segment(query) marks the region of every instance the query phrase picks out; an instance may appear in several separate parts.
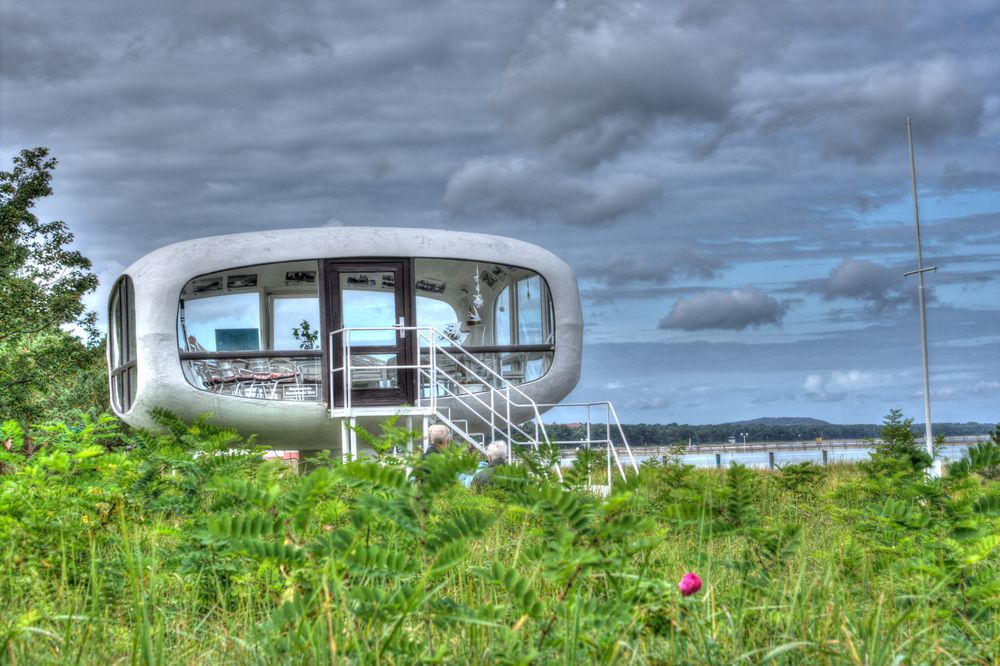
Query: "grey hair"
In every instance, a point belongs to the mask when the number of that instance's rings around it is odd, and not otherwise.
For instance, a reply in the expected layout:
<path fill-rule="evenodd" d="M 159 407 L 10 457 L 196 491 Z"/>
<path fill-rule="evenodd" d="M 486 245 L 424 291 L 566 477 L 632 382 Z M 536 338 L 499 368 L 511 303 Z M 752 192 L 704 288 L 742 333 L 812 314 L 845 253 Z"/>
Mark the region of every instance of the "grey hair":
<path fill-rule="evenodd" d="M 428 427 L 428 431 L 427 432 L 430 445 L 436 447 L 448 444 L 452 437 L 452 433 L 448 426 L 441 424 L 435 424 Z"/>
<path fill-rule="evenodd" d="M 507 443 L 503 440 L 495 440 L 486 448 L 486 457 L 489 464 L 506 462 L 507 456 Z"/>

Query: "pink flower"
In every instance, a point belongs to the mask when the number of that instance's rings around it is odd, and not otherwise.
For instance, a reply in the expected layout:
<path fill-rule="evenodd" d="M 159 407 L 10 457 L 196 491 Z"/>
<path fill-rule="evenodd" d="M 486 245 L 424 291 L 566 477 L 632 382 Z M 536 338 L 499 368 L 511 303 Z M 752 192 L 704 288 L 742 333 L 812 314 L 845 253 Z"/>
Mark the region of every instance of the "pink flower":
<path fill-rule="evenodd" d="M 683 596 L 689 596 L 695 594 L 702 587 L 702 582 L 700 578 L 697 574 L 688 572 L 680 581 L 678 586 L 680 591 Z"/>

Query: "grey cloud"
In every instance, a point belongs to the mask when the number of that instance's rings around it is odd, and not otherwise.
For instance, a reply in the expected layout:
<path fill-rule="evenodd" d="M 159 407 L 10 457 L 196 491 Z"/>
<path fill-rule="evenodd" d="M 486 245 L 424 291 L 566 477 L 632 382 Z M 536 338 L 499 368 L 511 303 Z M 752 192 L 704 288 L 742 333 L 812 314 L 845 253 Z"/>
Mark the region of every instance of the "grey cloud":
<path fill-rule="evenodd" d="M 942 186 L 948 190 L 956 191 L 982 188 L 993 190 L 1000 189 L 1000 172 L 975 169 L 970 169 L 957 160 L 952 160 L 945 163 L 942 176 Z"/>
<path fill-rule="evenodd" d="M 530 140 L 540 142 L 558 156 L 587 167 L 615 157 L 644 137 L 659 120 L 672 119 L 695 123 L 720 121 L 726 117 L 733 101 L 738 55 L 705 48 L 705 34 L 677 29 L 668 19 L 637 4 L 630 10 L 592 2 L 583 8 L 558 6 L 539 23 L 507 71 L 500 100 L 515 130 Z"/>
<path fill-rule="evenodd" d="M 331 46 L 317 22 L 317 2 L 301 2 L 291 3 L 276 12 L 274 5 L 264 0 L 243 0 L 224 2 L 202 2 L 198 0 L 174 0 L 165 6 L 164 14 L 168 22 L 170 36 L 178 47 L 207 40 L 225 47 L 227 39 L 237 40 L 262 53 L 286 52 L 308 54 L 329 50 Z"/>
<path fill-rule="evenodd" d="M 710 329 L 744 330 L 749 327 L 757 327 L 767 325 L 780 325 L 787 309 L 786 305 L 767 295 L 754 287 L 726 291 L 707 292 L 688 298 L 681 298 L 674 305 L 670 313 L 658 323 L 658 329 L 677 329 L 690 331 Z"/>
<path fill-rule="evenodd" d="M 578 271 L 581 276 L 592 277 L 612 286 L 618 286 L 630 283 L 643 282 L 662 285 L 682 277 L 691 278 L 710 279 L 716 277 L 724 263 L 719 259 L 685 247 L 674 247 L 662 248 L 656 247 L 653 253 L 641 253 L 637 251 L 627 255 L 616 253 L 586 262 Z"/>
<path fill-rule="evenodd" d="M 912 115 L 919 142 L 926 142 L 958 133 L 970 136 L 976 135 L 985 102 L 985 91 L 970 80 L 958 61 L 947 55 L 912 64 L 867 65 L 844 71 L 826 73 L 774 74 L 760 77 L 767 80 L 758 82 L 757 96 L 770 96 L 771 100 L 752 113 L 762 132 L 784 136 L 791 131 L 818 142 L 825 154 L 868 161 L 890 146 L 900 146 L 905 138 L 903 122 L 906 116 Z"/>
<path fill-rule="evenodd" d="M 904 291 L 905 287 L 904 278 L 901 271 L 868 261 L 847 258 L 831 272 L 830 277 L 819 286 L 818 290 L 822 293 L 825 300 L 840 298 L 848 298 L 863 301 L 868 312 L 877 313 L 892 309 L 908 301 L 908 295 Z"/>
<path fill-rule="evenodd" d="M 604 178 L 586 178 L 563 174 L 545 164 L 524 159 L 477 159 L 468 163 L 449 179 L 444 196 L 445 207 L 452 215 L 501 217 L 508 215 L 526 218 L 553 218 L 567 224 L 586 227 L 601 226 L 647 206 L 661 194 L 661 186 L 653 179 L 637 174 L 617 174 Z"/>
<path fill-rule="evenodd" d="M 0 80 L 6 79 L 16 81 L 35 79 L 50 81 L 58 81 L 77 77 L 98 64 L 99 55 L 95 48 L 74 39 L 62 39 L 52 42 L 52 26 L 30 14 L 22 8 L 18 8 L 5 4 L 0 9 Z"/>

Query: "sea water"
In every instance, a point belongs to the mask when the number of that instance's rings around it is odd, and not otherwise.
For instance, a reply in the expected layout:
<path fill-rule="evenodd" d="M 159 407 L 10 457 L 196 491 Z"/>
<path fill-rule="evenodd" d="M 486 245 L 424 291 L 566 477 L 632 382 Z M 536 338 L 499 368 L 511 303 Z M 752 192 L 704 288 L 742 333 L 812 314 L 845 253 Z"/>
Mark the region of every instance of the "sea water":
<path fill-rule="evenodd" d="M 684 463 L 698 467 L 728 466 L 734 462 L 748 467 L 761 468 L 770 468 L 769 450 L 758 450 L 745 452 L 734 451 L 720 452 L 718 463 L 715 452 L 686 453 L 682 456 Z M 789 464 L 809 462 L 819 465 L 823 464 L 822 448 L 818 447 L 814 449 L 773 450 L 774 465 L 778 467 Z M 872 447 L 859 446 L 847 448 L 827 448 L 827 463 L 853 463 L 868 459 L 873 451 Z M 946 462 L 955 462 L 967 456 L 968 445 L 945 445 L 939 451 L 940 458 Z M 637 454 L 635 457 L 637 464 L 648 458 L 661 457 L 653 454 L 643 455 Z"/>

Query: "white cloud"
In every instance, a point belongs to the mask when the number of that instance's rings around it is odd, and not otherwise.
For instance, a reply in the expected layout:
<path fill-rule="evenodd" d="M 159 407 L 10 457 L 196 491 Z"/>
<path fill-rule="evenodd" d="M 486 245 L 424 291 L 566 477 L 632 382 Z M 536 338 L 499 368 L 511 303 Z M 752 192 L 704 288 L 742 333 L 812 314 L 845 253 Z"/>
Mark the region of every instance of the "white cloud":
<path fill-rule="evenodd" d="M 889 386 L 899 381 L 900 377 L 892 374 L 867 372 L 860 370 L 853 369 L 845 371 L 832 371 L 825 376 L 821 374 L 808 374 L 803 383 L 803 389 L 808 399 L 818 402 L 833 402 L 843 400 L 851 396 L 861 396 L 874 389 Z"/>

